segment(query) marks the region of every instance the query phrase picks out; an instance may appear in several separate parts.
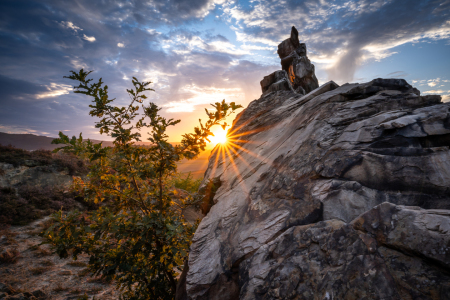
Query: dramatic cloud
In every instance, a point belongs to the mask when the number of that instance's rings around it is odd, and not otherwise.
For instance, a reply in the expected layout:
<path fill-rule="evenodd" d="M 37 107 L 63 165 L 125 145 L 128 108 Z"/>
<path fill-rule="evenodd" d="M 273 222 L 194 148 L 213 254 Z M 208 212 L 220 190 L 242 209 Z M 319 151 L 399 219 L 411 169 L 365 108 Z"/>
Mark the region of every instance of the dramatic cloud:
<path fill-rule="evenodd" d="M 316 73 L 321 83 L 330 78 L 340 83 L 354 80 L 355 72 L 366 67 L 371 71 L 359 76 L 358 80 L 369 80 L 375 77 L 410 78 L 413 84 L 449 94 L 450 80 L 443 73 L 449 67 L 447 54 L 436 57 L 442 61 L 433 63 L 444 71 L 438 74 L 423 73 L 425 57 L 420 53 L 410 54 L 413 59 L 400 63 L 385 71 L 376 69 L 377 64 L 396 59 L 412 48 L 419 52 L 422 46 L 439 44 L 442 53 L 448 53 L 450 34 L 450 1 L 387 0 L 333 1 L 329 0 L 285 1 L 164 0 L 143 1 L 108 0 L 102 1 L 81 0 L 73 1 L 41 0 L 5 0 L 0 3 L 0 89 L 0 130 L 55 134 L 62 129 L 75 133 L 82 131 L 86 135 L 97 138 L 93 120 L 88 115 L 89 98 L 71 93 L 73 82 L 62 77 L 72 70 L 93 70 L 92 78 L 101 78 L 109 85 L 111 97 L 116 97 L 119 104 L 124 105 L 129 101 L 124 89 L 129 88 L 132 77 L 151 82 L 155 92 L 148 93 L 149 99 L 163 108 L 162 113 L 170 117 L 181 118 L 186 126 L 175 131 L 176 138 L 201 117 L 208 104 L 224 99 L 246 105 L 261 94 L 259 82 L 263 77 L 280 68 L 276 45 L 289 36 L 291 25 L 297 26 L 302 41 L 307 43 L 309 57 L 316 65 Z"/>
<path fill-rule="evenodd" d="M 357 68 L 369 60 L 382 60 L 396 53 L 393 49 L 401 45 L 429 40 L 450 39 L 450 1 L 391 0 L 333 1 L 322 0 L 318 1 L 278 1 L 262 0 L 252 7 L 237 5 L 228 5 L 225 11 L 231 24 L 238 23 L 233 27 L 239 40 L 247 40 L 272 46 L 278 44 L 280 37 L 287 37 L 290 26 L 295 25 L 299 31 L 302 41 L 307 43 L 311 60 L 327 64 L 328 77 L 340 81 L 351 81 Z"/>

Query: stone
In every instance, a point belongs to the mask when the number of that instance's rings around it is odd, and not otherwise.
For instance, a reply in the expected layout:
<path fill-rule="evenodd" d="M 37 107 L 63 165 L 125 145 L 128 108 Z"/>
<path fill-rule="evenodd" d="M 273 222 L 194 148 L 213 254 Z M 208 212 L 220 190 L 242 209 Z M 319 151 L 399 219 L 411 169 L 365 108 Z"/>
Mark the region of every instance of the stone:
<path fill-rule="evenodd" d="M 368 82 L 339 85 L 331 81 L 304 95 L 285 89 L 264 94 L 237 116 L 228 134 L 232 140 L 224 156 L 216 149 L 212 153 L 202 186 L 212 179 L 221 183 L 213 198 L 214 204 L 198 226 L 190 251 L 186 287 L 188 299 L 390 299 L 448 299 L 450 292 L 449 224 L 450 202 L 450 103 L 442 103 L 440 95 L 420 96 L 420 92 L 402 79 L 377 79 Z"/>
<path fill-rule="evenodd" d="M 291 29 L 291 33 L 290 37 L 278 45 L 278 49 L 277 52 L 280 58 L 281 59 L 285 58 L 298 48 L 300 45 L 299 39 L 298 37 L 298 33 L 297 29 L 293 26 Z"/>
<path fill-rule="evenodd" d="M 280 71 L 276 71 L 273 73 L 269 75 L 264 77 L 263 79 L 260 83 L 262 89 L 263 95 L 273 92 L 285 90 L 288 91 L 294 91 L 292 87 L 291 83 L 286 72 L 287 71 L 282 70 Z"/>
<path fill-rule="evenodd" d="M 318 81 L 315 75 L 315 67 L 310 61 L 307 56 L 307 49 L 305 43 L 300 43 L 298 36 L 298 32 L 294 26 L 292 27 L 290 37 L 278 45 L 278 54 L 281 60 L 282 70 L 286 72 L 286 75 L 277 71 L 266 77 L 261 81 L 261 84 L 263 95 L 274 91 L 291 89 L 295 92 L 304 95 L 319 87 Z"/>
<path fill-rule="evenodd" d="M 450 236 L 438 233 L 424 225 L 421 232 L 411 231 L 411 227 L 422 226 L 416 222 L 435 214 L 443 218 L 439 222 L 447 227 L 450 220 L 449 210 L 443 215 L 436 211 L 418 210 L 383 202 L 350 224 L 335 220 L 331 220 L 303 226 L 297 226 L 290 228 L 274 241 L 263 246 L 250 258 L 243 261 L 240 267 L 240 281 L 241 287 L 239 299 L 334 299 L 447 299 L 450 291 L 450 275 L 437 265 L 426 263 L 421 256 L 427 254 L 429 249 L 444 244 L 448 245 Z M 422 246 L 410 241 L 436 238 L 432 246 Z M 399 238 L 403 240 L 401 248 L 397 248 Z M 397 235 L 392 236 L 392 240 L 386 238 L 397 230 Z M 447 256 L 444 261 L 450 262 Z M 401 236 L 406 233 L 406 238 Z"/>

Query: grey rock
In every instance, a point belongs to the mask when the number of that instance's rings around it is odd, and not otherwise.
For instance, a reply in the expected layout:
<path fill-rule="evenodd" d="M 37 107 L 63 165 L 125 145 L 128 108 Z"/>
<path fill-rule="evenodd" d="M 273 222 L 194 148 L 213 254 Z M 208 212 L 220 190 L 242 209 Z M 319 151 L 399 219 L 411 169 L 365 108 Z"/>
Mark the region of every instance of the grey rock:
<path fill-rule="evenodd" d="M 288 91 L 294 91 L 292 87 L 291 83 L 286 72 L 283 70 L 279 71 L 276 71 L 273 73 L 269 75 L 264 77 L 262 81 L 260 83 L 262 89 L 263 95 L 273 92 L 285 90 Z"/>
<path fill-rule="evenodd" d="M 304 95 L 319 87 L 318 81 L 315 75 L 315 68 L 308 58 L 306 44 L 300 42 L 298 36 L 298 32 L 294 26 L 291 28 L 291 36 L 278 45 L 278 54 L 281 60 L 282 70 L 286 71 L 288 81 L 289 81 L 294 91 Z M 261 82 L 263 95 L 270 86 L 266 83 Z M 270 84 L 276 83 L 276 81 L 271 80 Z M 279 88 L 275 90 L 280 90 Z"/>
<path fill-rule="evenodd" d="M 202 186 L 212 179 L 221 183 L 213 199 L 214 204 L 196 231 L 190 251 L 186 288 L 188 299 L 328 299 L 440 299 L 449 294 L 448 213 L 450 206 L 450 103 L 441 103 L 440 95 L 423 96 L 403 79 L 376 79 L 366 83 L 338 85 L 331 81 L 304 95 L 287 89 L 266 93 L 238 115 L 230 130 L 231 148 L 225 151 L 213 150 Z"/>
<path fill-rule="evenodd" d="M 46 187 L 51 186 L 69 186 L 72 182 L 72 177 L 67 172 L 55 170 L 56 168 L 49 166 L 33 166 L 31 163 L 30 166 L 21 166 L 15 167 L 10 164 L 0 162 L 0 169 L 4 170 L 0 174 L 0 188 L 10 187 L 15 188 L 25 185 Z"/>
<path fill-rule="evenodd" d="M 288 56 L 300 46 L 300 44 L 298 36 L 298 32 L 294 26 L 291 29 L 291 33 L 290 37 L 278 45 L 278 49 L 277 52 L 280 58 L 281 59 L 282 59 Z M 305 50 L 305 56 L 306 54 L 306 48 Z"/>
<path fill-rule="evenodd" d="M 263 246 L 250 258 L 243 261 L 239 267 L 240 277 L 240 299 L 447 299 L 450 291 L 450 275 L 437 265 L 427 263 L 419 256 L 428 253 L 426 249 L 411 241 L 426 238 L 437 239 L 427 249 L 449 242 L 449 235 L 439 234 L 424 226 L 420 232 L 415 232 L 416 226 L 422 226 L 416 223 L 436 213 L 423 210 L 419 211 L 385 203 L 371 210 L 352 224 L 348 224 L 335 220 L 331 220 L 309 225 L 291 227 L 274 241 Z M 447 212 L 438 223 L 447 225 L 450 219 Z M 400 238 L 401 233 L 406 234 L 407 238 Z M 395 225 L 387 224 L 389 218 Z M 416 255 L 409 254 L 414 249 Z M 394 232 L 391 239 L 386 238 Z M 416 233 L 414 238 L 412 232 Z"/>

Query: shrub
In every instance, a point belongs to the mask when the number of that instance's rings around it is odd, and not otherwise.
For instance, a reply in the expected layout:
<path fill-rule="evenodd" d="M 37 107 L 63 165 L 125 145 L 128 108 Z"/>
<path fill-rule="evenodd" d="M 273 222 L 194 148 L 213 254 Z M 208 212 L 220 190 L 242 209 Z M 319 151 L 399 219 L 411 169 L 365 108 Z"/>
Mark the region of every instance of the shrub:
<path fill-rule="evenodd" d="M 80 69 L 79 73 L 73 72 L 68 78 L 80 82 L 75 92 L 84 94 L 93 98 L 90 115 L 101 118 L 95 127 L 114 138 L 114 147 L 110 148 L 82 140 L 82 135 L 70 139 L 60 131 L 60 138 L 52 141 L 57 144 L 65 144 L 59 150 L 88 157 L 91 163 L 90 172 L 87 180 L 77 179 L 73 187 L 83 192 L 86 198 L 95 203 L 100 203 L 109 198 L 109 203 L 86 215 L 75 211 L 64 215 L 61 211 L 54 215 L 55 224 L 43 235 L 61 257 L 68 257 L 70 250 L 74 259 L 81 253 L 90 254 L 89 269 L 97 276 L 101 276 L 108 281 L 114 279 L 122 292 L 121 299 L 173 299 L 176 291 L 177 277 L 184 264 L 195 227 L 190 225 L 172 208 L 173 202 L 170 196 L 174 189 L 169 179 L 176 173 L 176 163 L 184 158 L 191 159 L 197 156 L 205 147 L 212 126 L 217 125 L 227 116 L 240 107 L 234 103 L 228 104 L 223 101 L 214 104 L 215 112 L 206 111 L 209 118 L 204 125 L 200 120 L 200 127 L 195 127 L 193 133 L 183 135 L 181 143 L 175 146 L 169 143 L 166 132 L 169 127 L 178 124 L 180 120 L 167 119 L 159 115 L 160 109 L 153 103 L 143 107 L 144 115 L 137 120 L 139 105 L 146 97 L 143 93 L 152 89 L 147 87 L 151 82 L 140 82 L 133 77 L 134 89 L 127 90 L 132 102 L 127 106 L 113 106 L 114 99 L 109 99 L 107 86 L 100 79 L 96 84 L 86 77 L 90 74 Z M 140 131 L 143 127 L 151 130 L 149 140 L 152 144 L 146 148 L 135 144 L 140 141 Z"/>
<path fill-rule="evenodd" d="M 202 180 L 200 179 L 194 179 L 190 171 L 189 173 L 185 174 L 178 174 L 173 177 L 173 183 L 174 187 L 193 193 L 197 192 L 198 189 Z"/>

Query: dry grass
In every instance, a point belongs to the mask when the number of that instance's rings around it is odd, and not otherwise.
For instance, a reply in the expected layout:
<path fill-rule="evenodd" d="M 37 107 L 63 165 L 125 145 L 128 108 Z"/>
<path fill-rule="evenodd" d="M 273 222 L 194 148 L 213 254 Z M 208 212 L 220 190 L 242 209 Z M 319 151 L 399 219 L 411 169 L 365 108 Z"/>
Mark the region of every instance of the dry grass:
<path fill-rule="evenodd" d="M 86 269 L 82 269 L 79 273 L 78 271 L 78 276 L 80 277 L 84 277 L 88 275 L 90 272 L 91 271 L 87 268 L 84 268 Z"/>
<path fill-rule="evenodd" d="M 39 224 L 39 225 L 42 229 L 40 230 L 41 232 L 46 230 L 51 226 L 54 224 L 54 220 L 51 218 L 49 218 L 47 219 Z"/>
<path fill-rule="evenodd" d="M 44 260 L 40 262 L 41 265 L 48 266 L 54 266 L 55 264 L 54 262 L 48 259 L 46 260 Z"/>
<path fill-rule="evenodd" d="M 57 293 L 69 290 L 69 288 L 65 286 L 60 283 L 58 283 L 53 289 L 53 291 Z"/>
<path fill-rule="evenodd" d="M 28 250 L 33 251 L 34 251 L 38 250 L 39 246 L 38 244 L 33 244 L 35 245 L 29 245 Z"/>
<path fill-rule="evenodd" d="M 89 289 L 88 288 L 87 293 L 92 294 L 98 294 L 101 290 L 102 292 L 102 288 L 98 287 L 93 287 Z"/>
<path fill-rule="evenodd" d="M 16 244 L 17 242 L 15 238 L 17 235 L 17 233 L 11 232 L 9 228 L 11 226 L 7 225 L 4 229 L 0 230 L 0 237 L 3 237 L 4 240 L 1 242 L 6 245 Z"/>
<path fill-rule="evenodd" d="M 81 290 L 78 288 L 72 290 L 68 293 L 73 294 L 81 294 Z"/>
<path fill-rule="evenodd" d="M 39 246 L 38 246 L 36 250 L 36 255 L 39 257 L 47 256 L 51 256 L 53 254 L 52 251 L 46 248 Z"/>
<path fill-rule="evenodd" d="M 104 284 L 108 284 L 109 283 L 103 276 L 99 275 L 99 276 L 92 277 L 87 279 L 87 282 L 92 283 Z"/>
<path fill-rule="evenodd" d="M 0 250 L 0 261 L 1 263 L 10 264 L 14 263 L 18 260 L 20 256 L 20 251 L 15 248 L 10 248 L 8 249 Z"/>
<path fill-rule="evenodd" d="M 50 269 L 49 267 L 33 267 L 29 268 L 29 271 L 34 275 L 40 275 L 44 273 Z"/>
<path fill-rule="evenodd" d="M 86 263 L 78 261 L 73 261 L 66 264 L 74 267 L 86 267 L 87 265 Z"/>
<path fill-rule="evenodd" d="M 24 279 L 20 278 L 15 274 L 2 274 L 2 279 L 1 277 L 2 282 L 8 285 L 15 286 L 19 285 L 23 283 L 24 283 Z"/>

